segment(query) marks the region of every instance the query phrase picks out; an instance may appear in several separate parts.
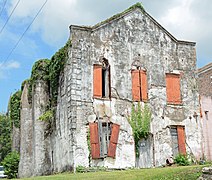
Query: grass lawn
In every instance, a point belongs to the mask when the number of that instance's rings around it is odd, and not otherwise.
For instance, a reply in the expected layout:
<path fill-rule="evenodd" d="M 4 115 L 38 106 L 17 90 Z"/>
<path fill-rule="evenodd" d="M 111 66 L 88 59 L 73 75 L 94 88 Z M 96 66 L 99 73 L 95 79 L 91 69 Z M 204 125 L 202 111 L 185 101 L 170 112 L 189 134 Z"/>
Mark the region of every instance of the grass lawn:
<path fill-rule="evenodd" d="M 72 173 L 65 173 L 48 176 L 45 176 L 37 177 L 22 179 L 25 180 L 49 180 L 47 179 L 54 180 L 115 180 L 119 179 L 124 180 L 132 180 L 130 179 L 137 180 L 152 180 L 150 179 L 157 180 L 196 180 L 201 174 L 201 170 L 204 166 L 197 165 L 195 166 L 189 166 L 169 167 L 161 168 L 141 169 L 125 170 L 121 171 L 99 172 L 77 173 L 76 174 Z"/>

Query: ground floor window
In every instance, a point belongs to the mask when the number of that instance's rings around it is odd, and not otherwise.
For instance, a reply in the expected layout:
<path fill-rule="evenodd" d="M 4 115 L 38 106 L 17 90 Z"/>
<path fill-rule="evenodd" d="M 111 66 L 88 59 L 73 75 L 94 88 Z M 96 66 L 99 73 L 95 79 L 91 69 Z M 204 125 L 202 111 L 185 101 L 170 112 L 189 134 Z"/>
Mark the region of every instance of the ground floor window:
<path fill-rule="evenodd" d="M 171 136 L 172 142 L 172 146 L 173 156 L 175 156 L 179 154 L 179 153 L 182 154 L 186 154 L 185 136 L 185 127 L 183 126 L 172 126 L 170 129 Z"/>
<path fill-rule="evenodd" d="M 113 123 L 109 122 L 105 122 L 100 119 L 97 122 L 93 123 L 89 123 L 90 133 L 90 138 L 91 152 L 91 156 L 93 159 L 97 159 L 101 158 L 110 157 L 115 158 L 116 152 L 116 148 L 118 141 L 119 132 L 120 128 L 120 125 Z"/>

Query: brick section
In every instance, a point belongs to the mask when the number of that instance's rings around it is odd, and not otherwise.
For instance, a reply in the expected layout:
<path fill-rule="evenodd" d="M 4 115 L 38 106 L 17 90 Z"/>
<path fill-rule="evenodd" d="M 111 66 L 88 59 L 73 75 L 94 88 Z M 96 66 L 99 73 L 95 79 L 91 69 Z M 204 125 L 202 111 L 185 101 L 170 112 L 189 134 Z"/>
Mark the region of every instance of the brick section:
<path fill-rule="evenodd" d="M 102 97 L 102 66 L 100 65 L 94 65 L 93 68 L 93 96 L 96 97 Z"/>
<path fill-rule="evenodd" d="M 176 74 L 166 74 L 166 87 L 167 99 L 167 103 L 172 104 L 181 104 L 182 102 L 181 98 L 180 83 L 180 75 Z"/>
<path fill-rule="evenodd" d="M 179 153 L 182 154 L 186 155 L 186 151 L 185 140 L 185 130 L 183 126 L 177 126 L 178 139 L 178 143 Z"/>
<path fill-rule="evenodd" d="M 93 159 L 97 159 L 100 158 L 100 145 L 98 135 L 98 124 L 96 123 L 89 123 L 90 133 L 90 139 L 91 151 L 91 155 Z"/>
<path fill-rule="evenodd" d="M 198 82 L 199 92 L 201 96 L 203 95 L 208 96 L 212 96 L 212 63 L 211 63 L 207 65 L 202 68 L 198 69 Z"/>
<path fill-rule="evenodd" d="M 116 150 L 118 139 L 120 129 L 120 125 L 116 124 L 113 124 L 112 127 L 112 131 L 109 145 L 108 152 L 108 156 L 114 158 L 115 158 L 116 152 Z"/>

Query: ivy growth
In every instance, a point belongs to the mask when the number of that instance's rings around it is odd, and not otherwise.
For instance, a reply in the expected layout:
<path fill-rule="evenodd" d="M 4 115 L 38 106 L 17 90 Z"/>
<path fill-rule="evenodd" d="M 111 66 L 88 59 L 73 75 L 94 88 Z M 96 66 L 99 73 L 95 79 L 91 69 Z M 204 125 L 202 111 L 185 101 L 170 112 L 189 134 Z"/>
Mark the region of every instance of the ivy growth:
<path fill-rule="evenodd" d="M 53 110 L 47 110 L 44 114 L 39 117 L 39 120 L 47 122 L 50 122 L 53 117 L 54 119 L 54 114 Z"/>
<path fill-rule="evenodd" d="M 11 96 L 9 103 L 9 107 L 10 113 L 9 112 L 10 121 L 14 123 L 15 127 L 19 128 L 20 126 L 20 111 L 21 101 L 21 97 L 22 91 L 20 90 L 16 92 Z"/>
<path fill-rule="evenodd" d="M 132 127 L 135 144 L 136 154 L 137 158 L 139 155 L 139 142 L 142 138 L 146 139 L 148 137 L 150 130 L 151 115 L 151 111 L 149 107 L 148 107 L 146 103 L 142 109 L 139 101 L 138 103 L 137 110 L 134 105 L 132 105 L 131 116 L 129 119 L 129 122 L 131 126 Z"/>
<path fill-rule="evenodd" d="M 68 50 L 70 46 L 71 48 L 71 42 L 69 39 L 68 41 L 64 47 L 62 48 L 52 56 L 49 67 L 49 78 L 51 94 L 51 103 L 52 107 L 56 106 L 58 93 L 59 79 L 60 76 L 64 69 L 65 63 L 67 62 L 68 56 Z"/>
<path fill-rule="evenodd" d="M 49 78 L 48 75 L 49 77 L 49 68 L 50 60 L 48 59 L 43 59 L 36 61 L 32 68 L 31 77 L 28 81 L 29 82 L 29 86 L 28 93 L 29 102 L 31 102 L 32 98 L 32 93 L 33 93 L 32 91 L 35 84 L 35 81 L 38 80 L 43 80 L 47 82 L 48 82 Z"/>
<path fill-rule="evenodd" d="M 44 137 L 46 137 L 53 132 L 55 125 L 56 127 L 54 119 L 55 113 L 55 111 L 51 109 L 49 110 L 47 110 L 44 114 L 39 117 L 39 120 L 45 122 L 46 122 L 45 133 L 44 132 Z"/>

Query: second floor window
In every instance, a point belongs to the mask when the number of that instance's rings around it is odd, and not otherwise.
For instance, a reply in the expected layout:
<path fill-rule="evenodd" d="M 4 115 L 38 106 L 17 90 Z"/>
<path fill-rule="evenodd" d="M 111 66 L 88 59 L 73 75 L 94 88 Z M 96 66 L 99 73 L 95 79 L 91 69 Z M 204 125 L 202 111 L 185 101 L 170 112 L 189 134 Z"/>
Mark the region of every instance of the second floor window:
<path fill-rule="evenodd" d="M 95 64 L 93 67 L 93 96 L 96 98 L 109 98 L 110 96 L 110 67 L 108 63 L 106 62 L 104 62 L 103 65 L 99 65 Z"/>
<path fill-rule="evenodd" d="M 181 98 L 180 83 L 180 75 L 178 74 L 166 74 L 166 86 L 167 102 L 169 104 L 181 104 L 182 102 Z"/>
<path fill-rule="evenodd" d="M 137 70 L 132 70 L 131 75 L 132 73 L 132 97 L 133 101 L 142 101 L 146 102 L 148 98 L 147 87 L 147 78 L 146 71 L 142 70 L 141 70 L 135 69 Z"/>

